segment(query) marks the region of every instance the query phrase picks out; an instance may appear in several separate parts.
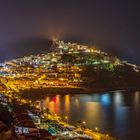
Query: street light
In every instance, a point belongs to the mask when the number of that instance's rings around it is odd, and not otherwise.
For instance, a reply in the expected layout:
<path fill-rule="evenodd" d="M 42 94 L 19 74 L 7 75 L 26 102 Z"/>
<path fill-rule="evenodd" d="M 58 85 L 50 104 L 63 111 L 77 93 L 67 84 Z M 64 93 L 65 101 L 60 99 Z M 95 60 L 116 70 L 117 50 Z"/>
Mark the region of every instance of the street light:
<path fill-rule="evenodd" d="M 68 124 L 68 116 L 65 116 L 65 119 Z"/>
<path fill-rule="evenodd" d="M 82 127 L 85 128 L 86 128 L 86 122 L 84 121 L 81 123 L 83 124 Z"/>
<path fill-rule="evenodd" d="M 95 130 L 98 132 L 98 128 L 96 126 Z"/>
<path fill-rule="evenodd" d="M 85 121 L 82 122 L 84 126 L 85 124 L 86 126 L 86 122 Z"/>
<path fill-rule="evenodd" d="M 109 137 L 109 134 L 106 134 L 106 137 Z"/>

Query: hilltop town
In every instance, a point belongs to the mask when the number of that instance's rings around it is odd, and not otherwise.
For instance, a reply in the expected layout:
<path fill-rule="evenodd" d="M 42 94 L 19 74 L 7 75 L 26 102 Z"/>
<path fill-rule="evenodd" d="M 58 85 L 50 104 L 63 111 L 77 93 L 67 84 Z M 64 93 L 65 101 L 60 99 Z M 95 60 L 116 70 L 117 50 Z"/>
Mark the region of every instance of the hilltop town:
<path fill-rule="evenodd" d="M 89 47 L 85 45 L 80 45 L 76 43 L 65 43 L 62 41 L 56 41 L 51 43 L 52 44 L 49 50 L 47 50 L 42 54 L 26 56 L 22 58 L 13 59 L 0 64 L 0 71 L 1 91 L 12 90 L 16 92 L 20 92 L 25 90 L 36 89 L 45 89 L 49 91 L 49 89 L 73 89 L 77 91 L 84 92 L 94 92 L 99 91 L 130 88 L 136 88 L 140 87 L 135 83 L 135 85 L 132 83 L 135 81 L 140 81 L 140 76 L 139 67 L 131 64 L 124 61 L 120 61 L 120 59 L 110 54 L 104 52 L 93 47 Z"/>

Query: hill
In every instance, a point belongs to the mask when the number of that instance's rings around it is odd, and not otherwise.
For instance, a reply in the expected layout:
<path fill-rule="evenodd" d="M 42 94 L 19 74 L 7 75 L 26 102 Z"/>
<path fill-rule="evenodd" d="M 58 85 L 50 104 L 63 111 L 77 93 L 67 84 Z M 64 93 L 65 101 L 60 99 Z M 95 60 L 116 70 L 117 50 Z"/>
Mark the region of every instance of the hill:
<path fill-rule="evenodd" d="M 81 92 L 87 93 L 94 92 L 109 90 L 124 89 L 130 89 L 139 88 L 140 76 L 140 69 L 138 66 L 122 61 L 120 61 L 118 57 L 104 52 L 93 47 L 89 47 L 85 45 L 80 45 L 76 43 L 65 43 L 62 41 L 55 41 L 51 43 L 49 49 L 45 53 L 34 55 L 27 56 L 20 58 L 14 59 L 0 64 L 0 78 L 2 83 L 9 89 L 13 90 L 17 92 L 29 91 L 34 89 L 37 90 L 47 91 L 51 93 L 54 92 L 61 91 L 60 89 L 63 89 L 63 92 L 68 91 L 65 89 L 71 89 L 77 92 L 77 88 Z"/>

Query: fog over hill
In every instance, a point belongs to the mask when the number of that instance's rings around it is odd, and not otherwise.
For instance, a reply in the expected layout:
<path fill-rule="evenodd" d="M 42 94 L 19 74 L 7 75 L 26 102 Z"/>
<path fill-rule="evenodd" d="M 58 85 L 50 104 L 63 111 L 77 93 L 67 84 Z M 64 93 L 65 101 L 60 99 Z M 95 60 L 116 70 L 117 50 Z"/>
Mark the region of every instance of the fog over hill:
<path fill-rule="evenodd" d="M 8 60 L 26 56 L 33 54 L 34 55 L 43 53 L 47 52 L 52 45 L 52 39 L 45 38 L 39 37 L 33 37 L 35 38 L 30 38 L 18 41 L 13 43 L 7 44 L 0 48 L 0 62 L 8 61 Z M 63 41 L 68 42 L 75 42 L 79 44 L 88 45 L 90 47 L 94 47 L 110 54 L 119 57 L 121 60 L 125 60 L 131 63 L 131 61 L 134 65 L 133 60 L 134 58 L 132 57 L 127 59 L 127 57 L 125 58 L 121 56 L 123 56 L 123 52 L 120 51 L 113 46 L 105 45 L 104 43 L 100 43 L 93 40 L 94 41 L 90 41 L 85 39 L 83 40 L 77 37 L 68 37 L 63 39 L 65 40 Z M 136 62 L 137 65 L 139 65 L 139 62 Z"/>
<path fill-rule="evenodd" d="M 35 54 L 34 55 L 39 53 L 43 53 L 47 52 L 47 50 L 51 47 L 52 41 L 48 39 L 42 38 L 30 38 L 32 39 L 22 40 L 21 41 L 11 44 L 13 45 L 8 44 L 10 45 L 4 46 L 4 47 L 0 52 L 0 60 L 1 62 L 6 61 L 11 59 L 15 59 L 19 57 L 22 57 L 26 55 L 27 56 L 31 54 Z"/>

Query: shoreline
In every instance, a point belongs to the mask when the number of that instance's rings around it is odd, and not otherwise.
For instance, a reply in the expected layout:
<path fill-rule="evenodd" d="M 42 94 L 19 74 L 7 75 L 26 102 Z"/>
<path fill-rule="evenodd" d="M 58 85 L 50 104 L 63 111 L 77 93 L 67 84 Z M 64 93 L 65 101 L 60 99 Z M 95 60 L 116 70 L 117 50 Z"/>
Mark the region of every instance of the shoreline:
<path fill-rule="evenodd" d="M 104 92 L 108 92 L 121 91 L 135 91 L 140 90 L 139 88 L 134 88 L 130 87 L 128 88 L 120 88 L 104 89 L 99 89 L 93 90 L 93 89 L 77 88 L 46 88 L 32 89 L 19 91 L 19 95 L 20 93 L 21 97 L 28 98 L 28 99 L 32 97 L 33 95 L 35 99 L 36 97 L 37 99 L 45 97 L 47 95 L 61 95 L 72 94 L 70 95 L 74 94 L 72 95 L 77 94 L 98 94 L 96 93 L 100 94 Z"/>

